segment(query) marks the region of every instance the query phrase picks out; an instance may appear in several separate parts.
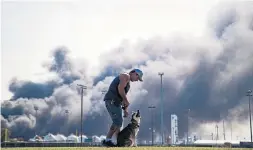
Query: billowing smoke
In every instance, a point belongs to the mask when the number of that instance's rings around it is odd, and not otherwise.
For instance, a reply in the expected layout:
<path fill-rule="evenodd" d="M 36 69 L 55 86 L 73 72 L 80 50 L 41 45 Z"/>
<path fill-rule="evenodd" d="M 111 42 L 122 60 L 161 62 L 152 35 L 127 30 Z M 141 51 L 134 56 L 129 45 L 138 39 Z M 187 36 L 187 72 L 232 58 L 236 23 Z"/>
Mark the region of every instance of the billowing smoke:
<path fill-rule="evenodd" d="M 70 84 L 75 81 L 80 79 L 83 75 L 83 70 L 78 70 L 73 66 L 73 62 L 71 62 L 70 58 L 67 57 L 68 51 L 65 47 L 58 47 L 53 53 L 53 57 L 52 62 L 48 63 L 45 63 L 45 67 L 47 68 L 50 73 L 55 73 L 57 76 L 57 78 L 46 82 L 44 83 L 37 83 L 30 81 L 20 81 L 14 78 L 11 82 L 9 88 L 9 89 L 13 94 L 13 95 L 12 99 L 25 98 L 43 98 L 51 96 L 54 91 L 54 89 L 65 84 Z"/>
<path fill-rule="evenodd" d="M 78 70 L 85 67 L 76 66 L 67 55 L 67 50 L 61 48 L 54 51 L 53 60 L 47 67 L 49 71 L 58 74 L 56 79 L 41 83 L 14 80 L 10 85 L 9 89 L 13 94 L 13 101 L 9 101 L 2 104 L 1 126 L 10 128 L 13 136 L 19 136 L 32 137 L 35 132 L 42 135 L 50 132 L 54 134 L 60 132 L 64 134 L 75 133 L 77 129 L 80 132 L 80 89 L 75 85 L 81 83 L 88 86 L 84 95 L 84 134 L 88 136 L 106 134 L 108 127 L 109 120 L 103 104 L 103 90 L 107 89 L 114 76 L 120 72 L 128 71 L 136 67 L 144 70 L 144 82 L 140 83 L 132 83 L 129 95 L 129 99 L 131 103 L 130 112 L 140 108 L 142 116 L 142 123 L 139 135 L 139 139 L 150 139 L 151 113 L 148 109 L 148 105 L 155 105 L 156 109 L 154 110 L 155 120 L 155 129 L 158 135 L 160 131 L 160 77 L 157 72 L 164 72 L 163 79 L 163 98 L 165 134 L 168 135 L 170 131 L 170 114 L 173 113 L 177 114 L 179 118 L 179 137 L 184 136 L 187 126 L 187 114 L 189 108 L 190 127 L 190 131 L 210 139 L 210 135 L 215 129 L 214 124 L 225 120 L 226 126 L 235 125 L 234 132 L 236 133 L 236 127 L 247 124 L 248 115 L 246 91 L 253 88 L 253 53 L 252 49 L 253 45 L 253 4 L 249 2 L 247 3 L 240 3 L 224 4 L 217 8 L 212 12 L 208 22 L 208 30 L 203 37 L 192 37 L 181 35 L 170 37 L 157 37 L 147 40 L 143 40 L 133 43 L 126 41 L 117 49 L 111 51 L 101 56 L 100 71 L 94 78 L 86 76 L 83 70 Z M 38 107 L 37 114 L 34 109 L 34 105 Z M 248 133 L 245 129 L 245 137 L 248 138 Z M 69 109 L 69 113 L 64 112 Z M 233 137 L 238 136 L 234 133 Z M 125 125 L 129 120 L 127 118 Z"/>
<path fill-rule="evenodd" d="M 82 74 L 81 75 L 79 70 L 79 72 L 76 72 L 72 62 L 71 61 L 66 55 L 68 54 L 68 50 L 65 48 L 60 48 L 53 53 L 53 58 L 54 58 L 52 63 L 48 65 L 48 67 L 49 71 L 54 72 L 56 72 L 60 77 L 63 81 L 61 81 L 65 84 L 69 84 L 76 80 L 80 79 L 80 77 Z"/>

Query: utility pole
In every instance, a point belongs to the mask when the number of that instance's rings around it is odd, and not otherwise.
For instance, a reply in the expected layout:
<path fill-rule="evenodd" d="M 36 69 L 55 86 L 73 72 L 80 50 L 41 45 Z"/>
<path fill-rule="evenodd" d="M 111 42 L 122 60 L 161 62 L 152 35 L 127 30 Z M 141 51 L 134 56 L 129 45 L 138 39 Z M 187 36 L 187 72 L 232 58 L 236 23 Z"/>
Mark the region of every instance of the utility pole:
<path fill-rule="evenodd" d="M 249 97 L 249 117 L 250 125 L 250 129 L 251 143 L 252 141 L 252 126 L 251 113 L 251 101 L 250 97 L 252 96 L 252 90 L 248 90 L 247 93 L 247 95 L 245 95 Z"/>
<path fill-rule="evenodd" d="M 163 72 L 159 72 L 158 75 L 160 76 L 161 80 L 161 91 L 160 95 L 161 101 L 161 138 L 162 142 L 161 140 L 161 145 L 165 144 L 164 143 L 164 135 L 163 131 L 164 133 L 163 128 L 163 91 L 162 76 L 165 74 Z"/>
<path fill-rule="evenodd" d="M 77 84 L 77 87 L 78 85 L 81 89 L 81 146 L 83 141 L 82 139 L 83 133 L 83 93 L 84 89 L 87 89 L 87 86 L 81 85 L 82 84 Z"/>
<path fill-rule="evenodd" d="M 224 121 L 223 119 L 223 132 L 224 140 L 226 140 L 225 132 L 225 128 Z"/>
<path fill-rule="evenodd" d="M 153 122 L 154 115 L 152 110 L 151 111 L 152 115 L 151 113 L 151 133 L 152 139 L 151 137 L 152 141 L 152 147 L 154 144 L 154 135 L 153 137 L 154 131 L 154 120 Z M 149 106 L 148 108 L 150 109 L 155 109 L 157 107 L 153 106 Z"/>
<path fill-rule="evenodd" d="M 37 134 L 37 124 L 38 124 L 37 120 L 37 116 L 38 106 L 34 106 L 34 109 L 36 113 L 35 116 L 36 120 L 35 133 L 35 137 Z"/>

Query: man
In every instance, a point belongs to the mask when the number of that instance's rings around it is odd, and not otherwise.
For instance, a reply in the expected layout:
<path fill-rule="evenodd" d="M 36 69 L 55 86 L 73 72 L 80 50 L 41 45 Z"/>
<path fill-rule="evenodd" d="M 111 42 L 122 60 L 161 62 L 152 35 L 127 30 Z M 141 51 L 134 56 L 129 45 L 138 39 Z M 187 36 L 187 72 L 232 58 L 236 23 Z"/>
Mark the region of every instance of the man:
<path fill-rule="evenodd" d="M 134 69 L 128 73 L 125 73 L 121 74 L 115 78 L 114 79 L 111 83 L 109 87 L 109 89 L 105 95 L 104 99 L 107 110 L 108 111 L 113 122 L 107 134 L 106 139 L 102 142 L 104 146 L 108 146 L 110 147 L 115 146 L 111 139 L 114 134 L 115 134 L 116 138 L 118 134 L 119 133 L 123 123 L 123 119 L 122 110 L 124 111 L 124 117 L 128 117 L 128 110 L 129 102 L 126 96 L 130 88 L 130 81 L 132 82 L 139 81 L 143 81 L 142 76 L 143 78 L 143 72 L 138 69 Z"/>

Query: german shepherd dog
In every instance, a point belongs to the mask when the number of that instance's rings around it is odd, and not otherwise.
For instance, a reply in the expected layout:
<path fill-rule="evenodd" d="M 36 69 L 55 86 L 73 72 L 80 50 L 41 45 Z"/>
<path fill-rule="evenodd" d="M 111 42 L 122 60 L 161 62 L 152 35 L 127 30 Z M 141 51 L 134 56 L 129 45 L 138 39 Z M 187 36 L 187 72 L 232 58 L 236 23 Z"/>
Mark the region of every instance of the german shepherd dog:
<path fill-rule="evenodd" d="M 137 112 L 133 112 L 132 116 L 131 121 L 122 131 L 120 131 L 117 137 L 117 145 L 115 146 L 120 147 L 128 147 L 137 146 L 136 139 L 137 135 L 139 131 L 140 123 L 141 119 L 140 112 L 138 109 Z"/>

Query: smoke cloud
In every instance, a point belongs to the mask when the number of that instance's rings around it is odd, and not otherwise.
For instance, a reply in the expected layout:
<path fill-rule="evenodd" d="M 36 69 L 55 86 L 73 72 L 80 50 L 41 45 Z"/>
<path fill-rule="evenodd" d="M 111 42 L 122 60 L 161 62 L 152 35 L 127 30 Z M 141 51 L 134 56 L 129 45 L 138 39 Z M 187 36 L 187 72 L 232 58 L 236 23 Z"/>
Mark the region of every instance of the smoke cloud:
<path fill-rule="evenodd" d="M 163 79 L 163 100 L 165 133 L 167 137 L 170 133 L 170 116 L 173 112 L 179 116 L 179 136 L 183 137 L 187 128 L 187 113 L 190 108 L 190 131 L 197 134 L 203 138 L 210 138 L 216 123 L 221 123 L 224 119 L 227 127 L 234 123 L 234 139 L 238 136 L 239 132 L 237 131 L 239 126 L 246 126 L 248 117 L 246 91 L 253 88 L 253 52 L 251 49 L 253 45 L 252 41 L 253 37 L 253 3 L 247 2 L 239 3 L 225 3 L 218 6 L 211 11 L 209 19 L 207 23 L 208 31 L 201 37 L 194 37 L 182 35 L 163 37 L 157 37 L 147 40 L 141 40 L 134 43 L 127 41 L 123 41 L 119 48 L 113 50 L 101 56 L 100 71 L 95 77 L 90 77 L 86 76 L 84 67 L 80 66 L 74 65 L 73 60 L 69 57 L 67 48 L 59 48 L 54 51 L 52 62 L 45 65 L 49 72 L 57 75 L 56 79 L 41 83 L 37 83 L 30 81 L 20 81 L 16 79 L 10 82 L 9 90 L 13 93 L 12 101 L 7 101 L 2 103 L 1 126 L 10 128 L 12 132 L 12 136 L 23 136 L 27 138 L 33 137 L 35 132 L 42 135 L 46 134 L 50 132 L 54 134 L 60 132 L 66 135 L 80 131 L 80 89 L 76 86 L 79 82 L 88 86 L 84 95 L 84 134 L 88 136 L 95 135 L 106 135 L 110 121 L 103 102 L 103 95 L 102 91 L 107 89 L 114 76 L 121 72 L 127 72 L 133 68 L 139 68 L 143 70 L 144 74 L 144 82 L 138 83 L 131 83 L 131 89 L 128 96 L 131 104 L 130 111 L 134 111 L 139 108 L 142 115 L 141 128 L 139 134 L 139 138 L 143 140 L 150 140 L 151 110 L 148 110 L 148 106 L 155 105 L 154 116 L 156 134 L 160 134 L 160 85 L 161 80 L 157 72 L 164 72 Z M 248 132 L 245 130 L 243 134 L 248 138 Z M 34 105 L 38 107 L 37 114 L 34 109 Z M 126 119 L 125 124 L 130 120 Z M 64 112 L 69 109 L 69 113 Z"/>

